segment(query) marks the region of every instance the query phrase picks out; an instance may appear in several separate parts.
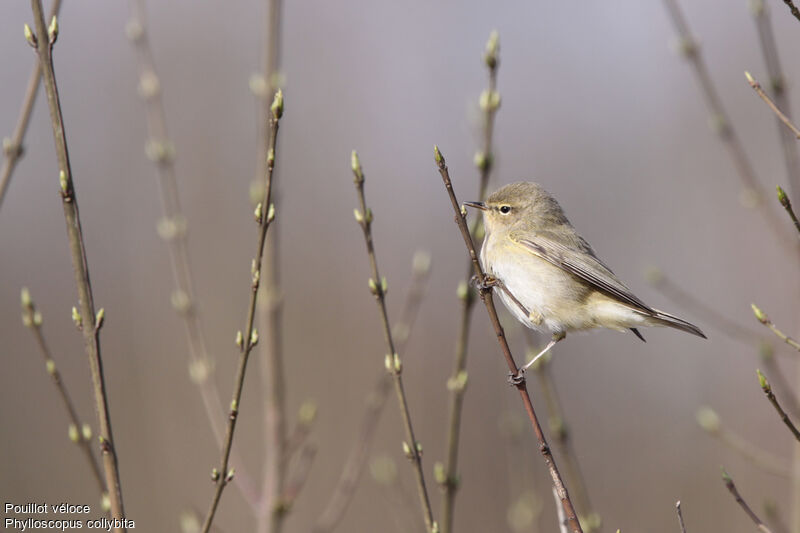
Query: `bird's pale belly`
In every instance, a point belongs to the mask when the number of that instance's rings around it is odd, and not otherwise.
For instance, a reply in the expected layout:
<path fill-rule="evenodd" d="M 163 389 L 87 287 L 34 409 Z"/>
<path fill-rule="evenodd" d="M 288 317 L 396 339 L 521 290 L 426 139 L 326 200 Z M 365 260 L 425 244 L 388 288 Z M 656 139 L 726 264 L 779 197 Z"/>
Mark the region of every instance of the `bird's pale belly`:
<path fill-rule="evenodd" d="M 576 278 L 559 268 L 533 255 L 525 257 L 521 260 L 519 254 L 514 254 L 514 258 L 509 258 L 509 254 L 492 254 L 494 261 L 488 266 L 482 249 L 481 256 L 482 263 L 488 267 L 487 271 L 501 282 L 505 288 L 495 291 L 512 314 L 525 325 L 535 330 L 551 332 L 563 332 L 592 329 L 602 325 L 621 330 L 638 325 L 644 325 L 646 320 L 642 315 L 581 282 L 576 283 Z"/>

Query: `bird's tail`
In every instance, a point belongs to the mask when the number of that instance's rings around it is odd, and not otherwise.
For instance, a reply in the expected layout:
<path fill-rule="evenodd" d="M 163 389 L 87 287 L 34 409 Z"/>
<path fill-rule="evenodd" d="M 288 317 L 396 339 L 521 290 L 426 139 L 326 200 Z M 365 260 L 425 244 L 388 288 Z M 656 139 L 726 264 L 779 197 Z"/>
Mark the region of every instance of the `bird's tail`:
<path fill-rule="evenodd" d="M 659 325 L 667 326 L 684 331 L 703 338 L 707 338 L 705 334 L 696 326 L 678 317 L 662 311 L 654 309 L 654 315 L 651 315 Z"/>

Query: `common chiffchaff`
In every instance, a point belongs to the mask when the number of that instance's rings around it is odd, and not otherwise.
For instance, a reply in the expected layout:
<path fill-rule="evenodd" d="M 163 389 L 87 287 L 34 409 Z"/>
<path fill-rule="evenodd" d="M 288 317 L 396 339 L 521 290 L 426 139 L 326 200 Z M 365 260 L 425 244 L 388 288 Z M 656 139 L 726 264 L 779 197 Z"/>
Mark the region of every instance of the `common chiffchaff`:
<path fill-rule="evenodd" d="M 481 264 L 490 277 L 489 284 L 497 287 L 504 304 L 517 319 L 529 328 L 553 333 L 551 341 L 523 370 L 565 337 L 567 332 L 603 328 L 621 331 L 629 329 L 641 340 L 645 340 L 636 328 L 642 326 L 667 326 L 706 338 L 698 327 L 678 317 L 650 307 L 632 293 L 596 255 L 591 247 L 574 229 L 555 198 L 535 183 L 523 182 L 504 186 L 489 196 L 486 202 L 464 202 L 483 211 L 485 236 L 480 255 Z"/>

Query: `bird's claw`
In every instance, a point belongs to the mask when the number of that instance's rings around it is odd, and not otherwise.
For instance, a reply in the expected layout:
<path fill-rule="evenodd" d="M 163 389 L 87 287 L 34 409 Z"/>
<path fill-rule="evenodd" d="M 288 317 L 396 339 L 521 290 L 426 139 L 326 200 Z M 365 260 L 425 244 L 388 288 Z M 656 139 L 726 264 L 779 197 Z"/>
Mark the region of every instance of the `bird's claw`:
<path fill-rule="evenodd" d="M 508 381 L 509 385 L 514 386 L 518 386 L 525 382 L 526 378 L 525 377 L 524 369 L 521 369 L 515 374 L 509 371 L 508 376 Z"/>
<path fill-rule="evenodd" d="M 501 283 L 499 279 L 487 274 L 484 276 L 483 281 L 477 274 L 472 276 L 470 280 L 470 284 L 476 289 L 480 291 L 485 291 L 497 286 Z"/>

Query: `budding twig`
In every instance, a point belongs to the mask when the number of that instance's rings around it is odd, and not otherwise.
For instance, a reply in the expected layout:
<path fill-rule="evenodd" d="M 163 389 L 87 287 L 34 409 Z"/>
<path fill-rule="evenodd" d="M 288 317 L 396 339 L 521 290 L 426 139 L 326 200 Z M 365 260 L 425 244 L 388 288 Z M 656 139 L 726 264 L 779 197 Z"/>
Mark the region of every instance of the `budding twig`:
<path fill-rule="evenodd" d="M 686 533 L 686 529 L 682 513 L 680 500 L 676 502 L 676 510 L 681 531 L 681 533 Z"/>
<path fill-rule="evenodd" d="M 800 442 L 800 432 L 789 417 L 778 401 L 769 383 L 766 378 L 760 370 L 757 370 L 757 374 L 759 379 L 759 384 L 770 402 L 778 413 L 780 418 L 793 434 L 798 442 Z"/>
<path fill-rule="evenodd" d="M 746 502 L 741 496 L 732 479 L 723 467 L 722 474 L 723 481 L 726 487 L 734 497 L 736 501 L 754 523 L 759 531 L 763 533 L 772 533 L 769 529 L 752 510 Z"/>
<path fill-rule="evenodd" d="M 57 36 L 57 19 L 53 16 L 49 31 L 45 23 L 41 0 L 31 0 L 35 26 L 35 35 L 26 24 L 26 38 L 35 45 L 43 77 L 52 125 L 59 171 L 59 183 L 75 280 L 78 290 L 80 315 L 84 325 L 82 332 L 93 383 L 95 406 L 99 421 L 100 447 L 111 508 L 111 516 L 122 521 L 125 517 L 115 448 L 112 433 L 100 346 L 99 329 L 95 327 L 96 315 L 88 268 L 88 262 L 84 244 L 76 192 L 72 174 L 64 124 L 52 59 L 52 48 Z M 118 527 L 118 531 L 125 531 L 126 527 Z"/>
<path fill-rule="evenodd" d="M 539 448 L 552 479 L 554 487 L 563 506 L 569 528 L 572 533 L 583 532 L 573 505 L 546 440 L 533 407 L 524 378 L 514 384 L 519 393 L 527 414 L 537 438 Z M 454 192 L 445 160 L 438 147 L 434 147 L 435 153 L 435 158 L 438 168 L 455 213 L 455 221 L 460 230 L 481 286 L 485 286 L 485 274 L 480 264 L 465 218 Z M 479 293 L 485 305 L 509 370 L 513 376 L 519 376 L 519 370 L 512 355 L 506 339 L 493 302 L 491 288 L 486 288 Z"/>
<path fill-rule="evenodd" d="M 387 289 L 386 279 L 380 277 L 373 241 L 371 226 L 373 219 L 373 212 L 367 207 L 364 190 L 364 174 L 357 153 L 353 150 L 351 164 L 360 207 L 355 213 L 356 219 L 362 229 L 369 259 L 372 276 L 369 280 L 369 287 L 376 299 L 383 328 L 384 338 L 389 352 L 385 359 L 385 366 L 393 379 L 407 440 L 403 444 L 403 448 L 414 469 L 418 493 L 427 530 L 431 533 L 439 529 L 434 521 L 422 467 L 421 447 L 415 436 L 402 379 L 402 364 L 394 340 L 387 311 L 385 297 Z"/>
<path fill-rule="evenodd" d="M 769 97 L 756 79 L 747 71 L 745 71 L 745 75 L 750 85 L 756 92 L 759 96 L 770 108 L 781 122 L 800 140 L 800 131 L 782 111 L 777 106 L 773 100 Z"/>
<path fill-rule="evenodd" d="M 241 352 L 234 389 L 219 469 L 214 469 L 212 476 L 216 489 L 202 529 L 203 533 L 209 533 L 223 490 L 233 478 L 233 470 L 228 471 L 228 466 L 235 428 L 238 417 L 247 363 L 251 351 L 258 341 L 258 335 L 254 327 L 254 323 L 265 241 L 269 227 L 274 218 L 274 209 L 272 205 L 272 186 L 279 124 L 284 108 L 282 91 L 278 91 L 272 103 L 270 125 L 271 129 L 265 179 L 264 195 L 262 205 L 269 206 L 268 215 L 261 217 L 256 253 L 252 265 L 249 305 L 244 333 L 237 334 L 237 342 Z"/>
<path fill-rule="evenodd" d="M 759 307 L 754 304 L 751 304 L 752 309 L 756 317 L 762 324 L 766 326 L 779 338 L 784 342 L 800 352 L 800 343 L 782 332 Z"/>

